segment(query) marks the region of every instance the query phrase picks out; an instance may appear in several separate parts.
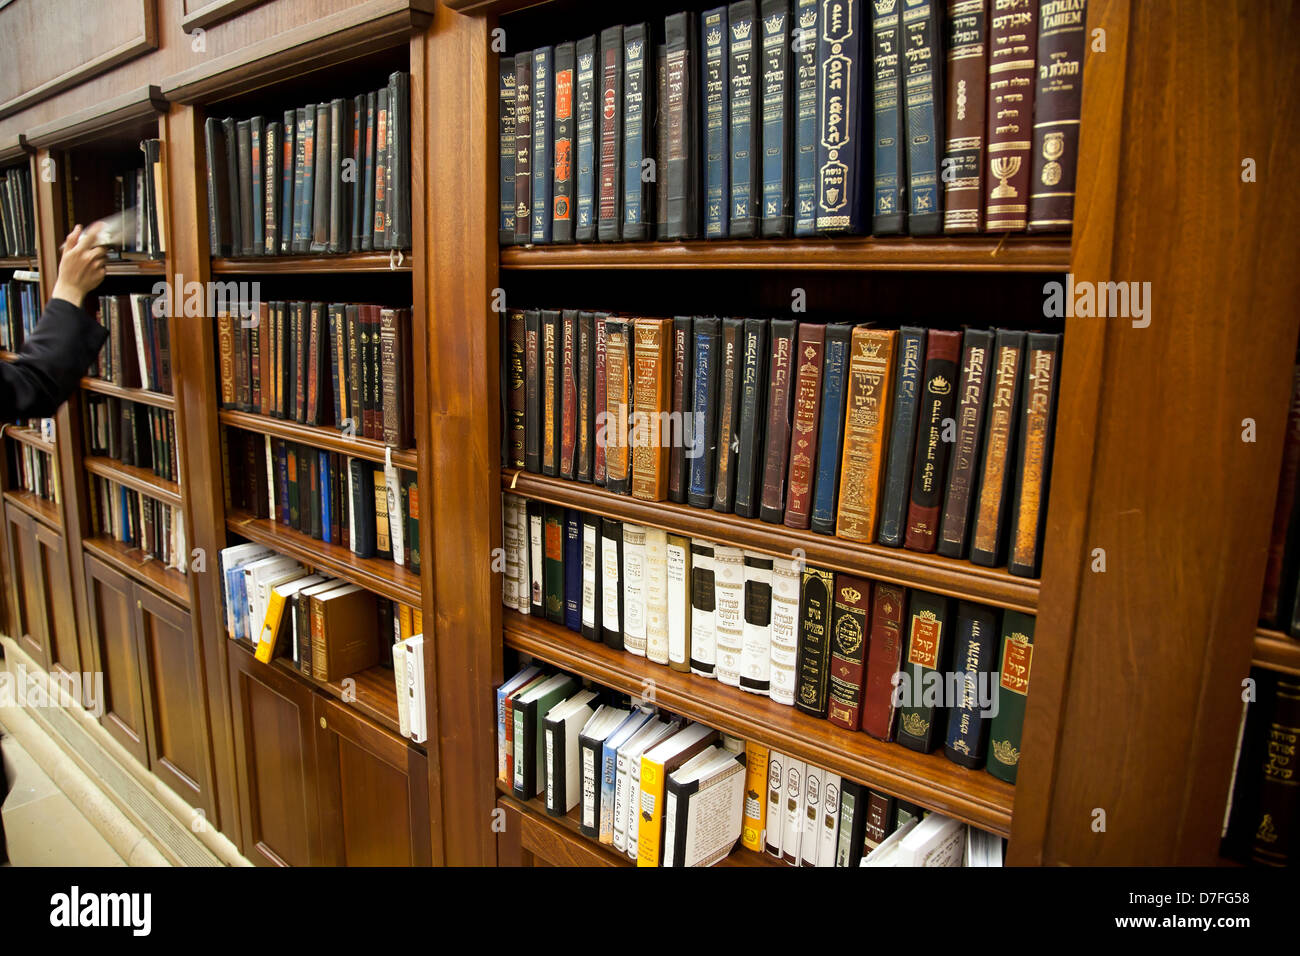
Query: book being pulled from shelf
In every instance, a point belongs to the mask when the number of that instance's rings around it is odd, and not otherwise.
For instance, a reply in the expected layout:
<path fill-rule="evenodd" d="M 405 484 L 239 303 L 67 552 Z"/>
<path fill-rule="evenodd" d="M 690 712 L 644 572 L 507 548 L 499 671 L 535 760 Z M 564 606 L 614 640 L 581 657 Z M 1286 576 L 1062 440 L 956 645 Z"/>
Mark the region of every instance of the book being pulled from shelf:
<path fill-rule="evenodd" d="M 36 283 L 10 280 L 0 283 L 0 347 L 8 351 L 18 351 L 39 320 L 41 312 L 39 287 Z"/>
<path fill-rule="evenodd" d="M 151 469 L 156 476 L 168 481 L 178 482 L 179 462 L 174 413 L 170 409 L 157 408 L 132 401 L 93 393 L 82 393 L 84 451 L 86 455 L 108 457 L 130 466 Z"/>
<path fill-rule="evenodd" d="M 96 321 L 108 330 L 108 339 L 86 375 L 105 380 L 122 387 L 143 389 L 166 394 L 172 394 L 172 376 L 169 318 L 157 311 L 158 296 L 141 293 L 123 295 L 104 295 L 97 298 L 97 309 L 91 310 Z"/>
<path fill-rule="evenodd" d="M 186 543 L 183 511 L 112 480 L 94 474 L 90 491 L 91 529 L 95 535 L 105 535 L 142 551 L 149 557 L 159 560 L 166 567 L 184 573 L 187 569 L 188 549 Z"/>
<path fill-rule="evenodd" d="M 30 167 L 25 163 L 0 169 L 0 257 L 36 257 L 35 218 Z"/>

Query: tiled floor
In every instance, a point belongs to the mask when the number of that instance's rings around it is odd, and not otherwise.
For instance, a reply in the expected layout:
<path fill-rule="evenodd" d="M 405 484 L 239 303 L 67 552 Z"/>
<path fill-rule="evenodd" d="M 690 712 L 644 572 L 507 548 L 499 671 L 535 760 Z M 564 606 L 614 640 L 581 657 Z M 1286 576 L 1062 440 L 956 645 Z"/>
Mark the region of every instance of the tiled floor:
<path fill-rule="evenodd" d="M 0 734 L 0 751 L 9 788 L 8 796 L 0 795 L 0 820 L 3 824 L 9 864 L 15 866 L 126 866 L 125 862 L 41 769 L 12 736 Z"/>

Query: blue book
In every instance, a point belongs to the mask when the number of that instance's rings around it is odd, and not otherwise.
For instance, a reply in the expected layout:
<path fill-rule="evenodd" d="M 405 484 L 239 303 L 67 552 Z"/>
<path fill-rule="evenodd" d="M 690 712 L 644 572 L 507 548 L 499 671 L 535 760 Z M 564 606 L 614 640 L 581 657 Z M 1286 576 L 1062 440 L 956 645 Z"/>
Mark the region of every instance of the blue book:
<path fill-rule="evenodd" d="M 961 695 L 949 712 L 944 750 L 949 759 L 962 766 L 974 769 L 984 766 L 992 716 L 989 712 L 996 689 L 998 660 L 1000 648 L 997 612 L 992 608 L 964 601 L 958 603 L 955 643 L 953 649 L 952 672 L 961 676 L 959 686 Z"/>
<path fill-rule="evenodd" d="M 810 523 L 811 529 L 824 534 L 834 534 L 836 525 L 839 477 L 845 415 L 845 388 L 852 326 L 845 324 L 829 324 L 826 329 L 822 379 L 823 385 L 813 506 Z"/>
<path fill-rule="evenodd" d="M 513 244 L 515 228 L 515 206 L 514 173 L 516 151 L 515 98 L 516 82 L 514 57 L 502 56 L 499 60 L 499 98 L 498 102 L 499 124 L 499 244 L 504 245 Z"/>
<path fill-rule="evenodd" d="M 691 408 L 692 414 L 692 442 L 687 500 L 693 507 L 712 508 L 716 479 L 716 464 L 718 456 L 718 397 L 721 363 L 719 359 L 721 344 L 720 320 L 715 317 L 700 317 L 694 321 L 694 335 Z"/>
<path fill-rule="evenodd" d="M 868 125 L 863 123 L 862 74 L 870 62 L 863 49 L 863 34 L 866 28 L 861 0 L 824 0 L 818 23 L 818 67 L 816 225 L 819 232 L 856 234 L 866 231 L 864 220 L 864 183 L 870 173 L 865 142 Z"/>
<path fill-rule="evenodd" d="M 793 80 L 791 72 L 789 0 L 761 0 L 761 47 L 760 51 L 762 120 L 761 133 L 761 233 L 764 237 L 787 237 L 791 230 L 792 168 L 792 150 L 786 147 L 792 142 L 792 98 Z"/>
<path fill-rule="evenodd" d="M 816 234 L 817 148 L 817 101 L 819 92 L 817 46 L 817 11 L 819 0 L 796 0 L 793 49 L 794 63 L 793 75 L 795 120 L 794 125 L 794 235 L 811 236 Z"/>
<path fill-rule="evenodd" d="M 943 217 L 939 168 L 944 141 L 943 128 L 942 69 L 944 53 L 940 30 L 940 0 L 903 0 L 903 36 L 906 59 L 903 83 L 905 92 L 908 181 L 906 190 L 909 234 L 916 236 L 940 234 Z"/>
<path fill-rule="evenodd" d="M 643 160 L 654 158 L 652 131 L 655 84 L 653 72 L 648 69 L 653 48 L 647 23 L 625 25 L 623 38 L 624 56 L 623 131 L 624 138 L 622 172 L 623 194 L 623 240 L 641 241 L 651 238 L 650 224 L 653 220 L 655 211 L 651 202 L 650 182 L 643 167 Z"/>
<path fill-rule="evenodd" d="M 576 48 L 576 104 L 577 132 L 575 192 L 576 200 L 576 218 L 575 239 L 579 242 L 595 241 L 596 235 L 595 196 L 595 71 L 596 37 L 590 36 L 578 41 Z"/>
<path fill-rule="evenodd" d="M 730 128 L 730 191 L 731 199 L 729 235 L 734 238 L 749 238 L 758 236 L 760 167 L 760 126 L 755 115 L 761 93 L 761 73 L 757 57 L 756 4 L 751 0 L 741 0 L 728 7 L 729 33 Z"/>
<path fill-rule="evenodd" d="M 637 708 L 632 711 L 617 728 L 606 737 L 603 743 L 600 782 L 600 839 L 602 843 L 613 843 L 613 813 L 615 802 L 617 775 L 617 756 L 619 747 L 626 741 L 645 723 L 654 717 L 650 712 Z"/>
<path fill-rule="evenodd" d="M 531 240 L 534 244 L 551 243 L 552 158 L 551 153 L 553 102 L 552 72 L 553 48 L 548 46 L 533 50 L 532 124 L 533 128 L 532 151 L 532 207 Z"/>
<path fill-rule="evenodd" d="M 563 565 L 564 581 L 564 624 L 571 630 L 581 633 L 583 544 L 583 514 L 575 509 L 566 509 Z"/>
<path fill-rule="evenodd" d="M 702 187 L 704 199 L 705 238 L 725 238 L 729 233 L 729 62 L 727 42 L 728 28 L 727 7 L 719 7 L 701 14 L 701 33 L 703 46 L 702 67 L 702 109 L 704 174 Z"/>
<path fill-rule="evenodd" d="M 904 188 L 905 169 L 903 116 L 900 106 L 902 99 L 902 46 L 904 41 L 900 11 L 902 0 L 873 0 L 872 9 L 874 120 L 875 139 L 872 232 L 876 235 L 896 235 L 905 232 Z"/>
<path fill-rule="evenodd" d="M 321 518 L 322 540 L 327 543 L 332 543 L 331 532 L 331 524 L 332 506 L 329 470 L 329 452 L 319 451 L 319 471 L 321 494 Z"/>
<path fill-rule="evenodd" d="M 921 379 L 925 360 L 927 331 L 917 327 L 901 327 L 896 364 L 893 413 L 888 432 L 889 444 L 885 467 L 885 488 L 882 499 L 878 538 L 879 543 L 901 548 L 904 541 L 912 478 Z"/>

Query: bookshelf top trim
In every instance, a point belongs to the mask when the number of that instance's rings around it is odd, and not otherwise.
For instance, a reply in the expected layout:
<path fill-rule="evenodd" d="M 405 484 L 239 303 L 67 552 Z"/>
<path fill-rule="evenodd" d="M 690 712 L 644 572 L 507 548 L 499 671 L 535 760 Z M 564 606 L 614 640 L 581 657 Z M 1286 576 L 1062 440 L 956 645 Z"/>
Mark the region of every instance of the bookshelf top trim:
<path fill-rule="evenodd" d="M 116 127 L 134 126 L 167 110 L 167 104 L 157 86 L 145 86 L 51 122 L 35 127 L 27 132 L 26 139 L 29 145 L 36 148 L 68 148 L 99 138 Z"/>
<path fill-rule="evenodd" d="M 210 271 L 214 274 L 281 274 L 383 272 L 411 273 L 413 269 L 413 257 L 410 251 L 402 251 L 402 264 L 396 265 L 396 259 L 385 251 L 378 252 L 332 255 L 242 257 L 238 258 L 212 257 Z"/>

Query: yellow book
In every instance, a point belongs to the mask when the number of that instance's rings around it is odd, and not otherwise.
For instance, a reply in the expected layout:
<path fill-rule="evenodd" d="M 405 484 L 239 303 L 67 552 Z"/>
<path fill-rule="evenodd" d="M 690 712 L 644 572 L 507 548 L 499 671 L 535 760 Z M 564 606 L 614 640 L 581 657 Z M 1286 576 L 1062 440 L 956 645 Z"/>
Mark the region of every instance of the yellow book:
<path fill-rule="evenodd" d="M 418 608 L 412 608 L 412 627 L 414 634 L 423 634 L 422 617 L 422 610 Z"/>
<path fill-rule="evenodd" d="M 412 629 L 412 613 L 413 609 L 407 605 L 398 603 L 399 625 L 400 640 L 405 640 L 410 638 L 415 633 Z"/>
<path fill-rule="evenodd" d="M 746 742 L 746 773 L 744 789 L 744 814 L 742 834 L 742 843 L 748 849 L 758 852 L 764 850 L 766 811 L 767 807 L 765 795 L 769 750 L 765 747 Z"/>
<path fill-rule="evenodd" d="M 642 755 L 639 803 L 641 815 L 637 838 L 637 867 L 656 867 L 660 865 L 664 823 L 664 797 L 666 777 L 688 760 L 718 740 L 718 732 L 702 724 L 693 723 L 659 743 Z"/>
<path fill-rule="evenodd" d="M 268 601 L 267 610 L 259 636 L 255 654 L 257 660 L 269 664 L 273 658 L 281 627 L 284 610 L 287 600 L 303 588 L 324 580 L 324 576 L 317 574 L 305 576 L 272 588 Z"/>

